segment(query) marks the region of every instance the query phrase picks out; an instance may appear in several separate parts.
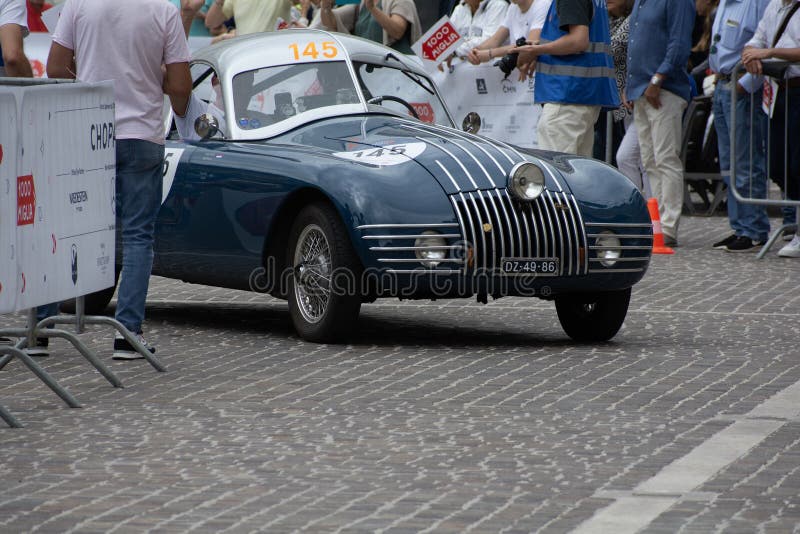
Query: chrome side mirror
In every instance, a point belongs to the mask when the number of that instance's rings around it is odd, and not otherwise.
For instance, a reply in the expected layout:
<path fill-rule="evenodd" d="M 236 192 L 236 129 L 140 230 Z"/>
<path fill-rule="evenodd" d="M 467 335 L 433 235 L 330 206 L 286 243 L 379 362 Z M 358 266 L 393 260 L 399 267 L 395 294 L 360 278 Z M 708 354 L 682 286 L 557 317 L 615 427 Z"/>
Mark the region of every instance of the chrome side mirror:
<path fill-rule="evenodd" d="M 194 125 L 195 131 L 202 141 L 211 138 L 219 132 L 219 124 L 217 119 L 212 114 L 206 113 L 199 116 L 195 121 Z"/>
<path fill-rule="evenodd" d="M 467 132 L 473 134 L 477 134 L 481 127 L 482 123 L 480 116 L 475 112 L 469 112 L 465 117 L 462 122 L 462 129 Z"/>

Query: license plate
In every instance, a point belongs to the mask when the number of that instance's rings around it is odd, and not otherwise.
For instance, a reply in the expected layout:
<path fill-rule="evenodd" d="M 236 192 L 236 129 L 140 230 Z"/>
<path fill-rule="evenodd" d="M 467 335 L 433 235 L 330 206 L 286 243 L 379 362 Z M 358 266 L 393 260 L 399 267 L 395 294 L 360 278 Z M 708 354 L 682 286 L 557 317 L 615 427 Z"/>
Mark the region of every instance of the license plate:
<path fill-rule="evenodd" d="M 554 257 L 548 258 L 501 258 L 501 269 L 504 274 L 537 275 L 540 276 L 556 276 L 559 272 L 559 259 Z"/>

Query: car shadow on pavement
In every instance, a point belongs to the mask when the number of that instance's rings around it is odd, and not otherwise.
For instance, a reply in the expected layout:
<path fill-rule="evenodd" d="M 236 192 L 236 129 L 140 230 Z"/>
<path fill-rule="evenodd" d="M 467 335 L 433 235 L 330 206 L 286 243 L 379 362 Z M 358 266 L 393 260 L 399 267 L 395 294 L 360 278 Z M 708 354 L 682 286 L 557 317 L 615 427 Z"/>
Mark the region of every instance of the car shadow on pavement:
<path fill-rule="evenodd" d="M 365 305 L 357 327 L 346 344 L 351 345 L 393 346 L 398 345 L 464 347 L 474 348 L 487 347 L 532 347 L 573 347 L 582 345 L 571 340 L 561 331 L 554 313 L 539 320 L 518 325 L 509 324 L 509 317 L 493 317 L 487 321 L 487 313 L 465 317 L 456 310 L 439 312 L 434 309 L 421 313 L 417 310 L 385 309 Z M 223 329 L 241 333 L 261 334 L 296 339 L 297 335 L 291 323 L 288 309 L 282 301 L 273 303 L 185 302 L 176 303 L 162 302 L 147 304 L 147 320 L 154 322 L 165 321 L 172 324 L 214 329 Z M 616 344 L 613 340 L 602 345 L 611 347 Z"/>

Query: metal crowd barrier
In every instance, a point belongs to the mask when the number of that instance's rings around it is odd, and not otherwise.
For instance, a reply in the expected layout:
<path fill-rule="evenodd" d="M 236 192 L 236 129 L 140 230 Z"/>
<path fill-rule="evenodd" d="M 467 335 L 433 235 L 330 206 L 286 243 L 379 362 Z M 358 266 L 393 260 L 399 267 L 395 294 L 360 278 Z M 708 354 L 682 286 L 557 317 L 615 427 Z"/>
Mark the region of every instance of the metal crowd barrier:
<path fill-rule="evenodd" d="M 75 334 L 83 333 L 87 324 L 111 326 L 119 332 L 144 358 L 156 371 L 165 373 L 166 369 L 161 362 L 142 345 L 135 336 L 120 323 L 113 318 L 101 316 L 85 316 L 84 311 L 84 296 L 76 297 L 75 315 L 60 315 L 48 317 L 37 322 L 35 309 L 28 310 L 28 323 L 26 328 L 0 328 L 0 336 L 17 336 L 21 339 L 13 346 L 0 346 L 0 371 L 16 357 L 70 407 L 75 408 L 81 407 L 80 403 L 64 388 L 58 383 L 24 351 L 27 346 L 34 346 L 37 337 L 62 338 L 70 342 L 87 361 L 114 387 L 123 388 L 122 382 L 95 354 L 72 333 L 59 329 L 51 328 L 57 324 L 75 324 Z M 10 427 L 18 428 L 23 425 L 6 409 L 0 404 L 0 419 L 4 420 Z"/>
<path fill-rule="evenodd" d="M 734 89 L 731 100 L 731 127 L 730 188 L 736 200 L 742 203 L 770 207 L 795 209 L 795 223 L 783 224 L 770 235 L 769 239 L 758 254 L 757 258 L 762 258 L 782 235 L 784 231 L 797 231 L 797 219 L 800 215 L 800 199 L 789 199 L 787 193 L 790 180 L 800 180 L 800 176 L 789 176 L 789 153 L 788 134 L 789 128 L 800 128 L 800 124 L 789 124 L 790 99 L 788 93 L 781 110 L 775 105 L 772 116 L 768 117 L 764 145 L 760 147 L 753 146 L 752 135 L 753 119 L 757 113 L 763 113 L 761 102 L 756 99 L 761 93 L 750 94 L 751 102 L 751 131 L 749 147 L 737 147 L 735 132 L 737 127 L 735 108 L 739 96 Z M 751 163 L 756 149 L 764 152 L 766 163 L 766 193 L 764 198 L 753 197 L 753 179 L 752 164 L 748 181 L 749 187 L 744 191 L 740 191 L 735 184 L 736 158 L 738 151 L 747 149 Z M 780 170 L 774 168 L 770 161 L 774 142 L 783 142 L 783 166 L 781 190 L 780 198 L 769 198 L 770 183 L 775 181 L 772 177 Z M 800 64 L 771 60 L 762 62 L 765 79 L 772 79 L 785 84 L 779 90 L 785 91 L 791 86 L 784 80 L 787 69 L 791 66 L 800 66 Z M 783 124 L 782 140 L 773 139 L 772 122 L 777 114 L 782 114 Z M 745 70 L 741 62 L 736 65 L 732 73 L 732 79 L 736 81 Z M 800 106 L 800 102 L 795 102 L 794 106 Z M 778 98 L 776 93 L 772 98 Z M 794 79 L 800 81 L 800 77 Z"/>

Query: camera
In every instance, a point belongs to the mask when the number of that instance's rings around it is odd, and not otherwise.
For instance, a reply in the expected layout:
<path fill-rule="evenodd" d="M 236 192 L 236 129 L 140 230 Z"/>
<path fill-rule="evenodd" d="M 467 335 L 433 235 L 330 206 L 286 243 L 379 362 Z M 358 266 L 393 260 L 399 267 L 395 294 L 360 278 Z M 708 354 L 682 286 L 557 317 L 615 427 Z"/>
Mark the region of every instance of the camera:
<path fill-rule="evenodd" d="M 498 67 L 499 67 L 504 74 L 506 79 L 513 71 L 517 67 L 518 53 L 508 53 L 493 64 Z M 515 46 L 519 47 L 527 44 L 527 41 L 525 37 L 520 37 L 515 41 Z"/>

